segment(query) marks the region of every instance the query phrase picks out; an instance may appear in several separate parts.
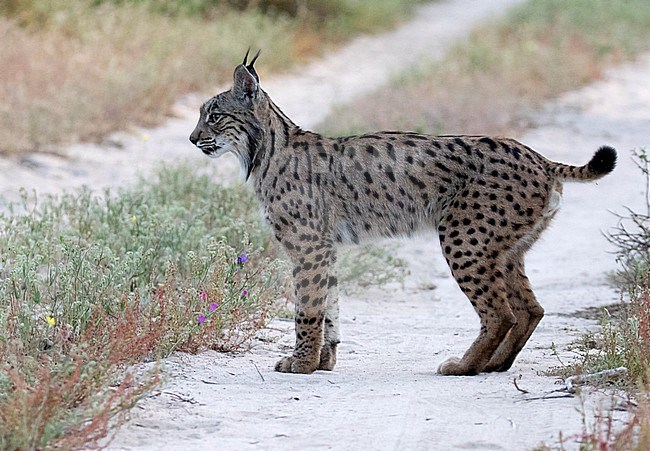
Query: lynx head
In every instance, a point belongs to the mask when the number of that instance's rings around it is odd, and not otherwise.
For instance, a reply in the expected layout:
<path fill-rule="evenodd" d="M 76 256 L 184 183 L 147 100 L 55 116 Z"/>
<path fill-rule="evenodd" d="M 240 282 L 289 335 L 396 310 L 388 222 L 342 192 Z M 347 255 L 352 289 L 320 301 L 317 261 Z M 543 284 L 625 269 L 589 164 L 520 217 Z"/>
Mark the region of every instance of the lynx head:
<path fill-rule="evenodd" d="M 258 116 L 258 107 L 266 95 L 259 89 L 259 78 L 253 66 L 260 53 L 259 51 L 248 64 L 248 51 L 242 63 L 236 67 L 233 75 L 234 81 L 233 85 L 230 89 L 215 96 L 203 104 L 200 109 L 200 116 L 197 124 L 189 139 L 195 145 L 204 153 L 211 157 L 216 158 L 228 152 L 234 153 L 240 161 L 244 175 L 248 178 L 255 162 L 256 157 L 261 144 L 263 134 L 260 120 Z"/>

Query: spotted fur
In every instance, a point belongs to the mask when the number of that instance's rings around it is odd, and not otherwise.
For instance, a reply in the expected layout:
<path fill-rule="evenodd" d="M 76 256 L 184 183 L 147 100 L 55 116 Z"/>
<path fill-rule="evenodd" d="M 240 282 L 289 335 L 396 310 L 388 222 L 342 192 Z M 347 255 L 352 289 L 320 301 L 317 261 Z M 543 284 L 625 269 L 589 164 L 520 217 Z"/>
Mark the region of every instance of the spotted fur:
<path fill-rule="evenodd" d="M 444 375 L 464 375 L 508 370 L 543 316 L 543 310 L 536 300 L 524 270 L 523 256 L 550 222 L 559 207 L 563 181 L 593 181 L 614 170 L 616 151 L 603 145 L 587 165 L 576 167 L 553 162 L 513 139 L 483 136 L 429 135 L 399 132 L 384 132 L 332 139 L 299 128 L 279 109 L 259 86 L 259 76 L 247 58 L 235 69 L 233 88 L 210 99 L 201 107 L 200 119 L 189 140 L 212 158 L 230 151 L 239 157 L 244 176 L 252 186 L 262 206 L 266 220 L 292 262 L 296 288 L 295 347 L 292 355 L 279 360 L 275 369 L 283 372 L 310 373 L 317 369 L 330 370 L 335 366 L 339 332 L 337 279 L 334 271 L 337 243 L 359 243 L 372 238 L 406 236 L 423 229 L 436 230 L 450 271 L 480 317 L 480 334 L 461 358 L 449 358 L 437 369 Z"/>

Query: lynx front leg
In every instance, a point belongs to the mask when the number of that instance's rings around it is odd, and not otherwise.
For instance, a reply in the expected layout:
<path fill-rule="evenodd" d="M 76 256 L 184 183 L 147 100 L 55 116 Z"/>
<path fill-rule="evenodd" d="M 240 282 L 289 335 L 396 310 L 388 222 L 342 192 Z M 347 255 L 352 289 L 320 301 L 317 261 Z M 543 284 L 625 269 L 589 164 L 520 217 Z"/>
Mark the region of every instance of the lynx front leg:
<path fill-rule="evenodd" d="M 324 327 L 324 341 L 321 351 L 319 369 L 326 370 L 332 370 L 336 363 L 336 357 L 337 347 L 340 342 L 339 327 L 338 283 L 336 275 L 336 258 L 333 252 L 328 279 L 328 285 L 327 304 L 325 312 Z"/>
<path fill-rule="evenodd" d="M 331 245 L 325 244 L 314 245 L 310 244 L 304 252 L 304 256 L 298 256 L 292 251 L 294 259 L 297 263 L 293 271 L 296 288 L 296 306 L 295 329 L 296 341 L 292 356 L 282 358 L 275 366 L 276 371 L 296 373 L 311 373 L 321 366 L 321 352 L 324 342 L 324 325 L 326 314 L 326 303 L 328 291 L 328 272 L 332 255 Z"/>

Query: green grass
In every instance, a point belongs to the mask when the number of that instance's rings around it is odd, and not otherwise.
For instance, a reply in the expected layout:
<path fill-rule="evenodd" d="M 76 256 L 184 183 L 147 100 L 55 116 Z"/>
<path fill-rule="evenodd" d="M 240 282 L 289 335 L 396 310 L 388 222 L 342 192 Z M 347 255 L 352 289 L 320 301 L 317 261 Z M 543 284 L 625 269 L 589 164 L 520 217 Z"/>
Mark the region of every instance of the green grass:
<path fill-rule="evenodd" d="M 105 434 L 111 417 L 129 407 L 137 397 L 157 382 L 155 372 L 138 378 L 124 370 L 124 365 L 164 356 L 175 350 L 194 352 L 203 349 L 231 350 L 240 348 L 267 320 L 282 288 L 283 270 L 268 245 L 268 235 L 259 222 L 254 200 L 244 187 L 222 188 L 213 184 L 209 177 L 182 168 L 163 170 L 154 182 L 143 181 L 133 190 L 96 195 L 86 190 L 35 202 L 26 197 L 15 213 L 0 215 L 0 449 L 32 449 L 47 446 L 76 447 L 89 443 Z"/>
<path fill-rule="evenodd" d="M 595 332 L 590 332 L 582 336 L 573 346 L 576 358 L 569 362 L 562 362 L 561 366 L 554 368 L 549 374 L 558 375 L 565 378 L 577 374 L 588 374 L 624 366 L 628 371 L 625 377 L 618 378 L 616 382 L 618 386 L 634 392 L 650 385 L 650 291 L 644 288 L 630 292 L 630 301 L 602 309 L 599 330 Z"/>
<path fill-rule="evenodd" d="M 407 271 L 407 262 L 394 255 L 394 247 L 387 245 L 368 244 L 361 247 L 355 247 L 340 253 L 338 264 L 338 277 L 343 293 L 356 293 L 369 286 L 380 286 L 392 282 L 402 282 Z"/>
<path fill-rule="evenodd" d="M 215 87 L 229 82 L 235 65 L 241 61 L 248 47 L 264 49 L 259 68 L 267 73 L 285 70 L 307 57 L 316 55 L 357 33 L 383 29 L 404 18 L 418 0 L 381 0 L 368 8 L 353 0 L 306 1 L 294 11 L 289 7 L 294 2 L 272 1 L 257 2 L 200 0 L 168 1 L 7 0 L 0 3 L 0 68 L 0 153 L 13 153 L 46 149 L 49 145 L 85 140 L 95 140 L 112 131 L 156 124 L 169 114 L 171 106 L 180 94 L 202 90 L 213 92 Z"/>
<path fill-rule="evenodd" d="M 639 53 L 650 49 L 650 3 L 644 0 L 609 1 L 605 0 L 530 0 L 516 8 L 502 20 L 492 21 L 475 29 L 468 40 L 455 45 L 440 62 L 432 61 L 407 69 L 394 80 L 390 88 L 381 89 L 335 111 L 319 128 L 327 134 L 339 135 L 383 129 L 405 129 L 429 133 L 512 134 L 526 126 L 526 113 L 548 99 L 599 78 L 606 67 L 635 58 Z"/>

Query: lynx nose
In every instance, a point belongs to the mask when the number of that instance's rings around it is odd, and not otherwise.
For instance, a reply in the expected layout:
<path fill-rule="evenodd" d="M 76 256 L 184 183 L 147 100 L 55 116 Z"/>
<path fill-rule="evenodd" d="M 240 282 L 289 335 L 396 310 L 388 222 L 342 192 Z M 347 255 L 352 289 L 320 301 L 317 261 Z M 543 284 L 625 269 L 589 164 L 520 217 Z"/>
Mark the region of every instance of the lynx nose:
<path fill-rule="evenodd" d="M 190 136 L 189 139 L 190 140 L 192 144 L 196 145 L 200 139 L 202 134 L 200 130 L 197 130 L 195 129 Z"/>

